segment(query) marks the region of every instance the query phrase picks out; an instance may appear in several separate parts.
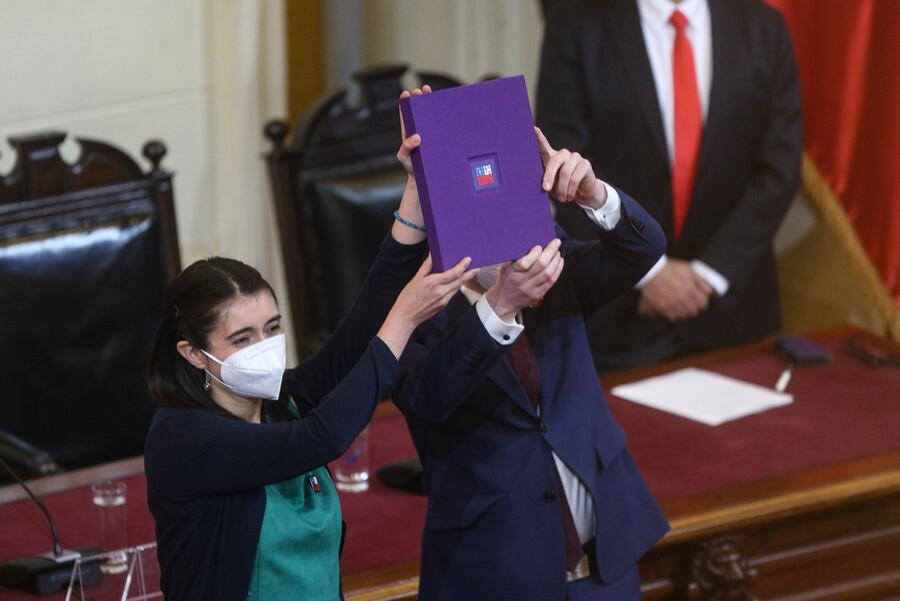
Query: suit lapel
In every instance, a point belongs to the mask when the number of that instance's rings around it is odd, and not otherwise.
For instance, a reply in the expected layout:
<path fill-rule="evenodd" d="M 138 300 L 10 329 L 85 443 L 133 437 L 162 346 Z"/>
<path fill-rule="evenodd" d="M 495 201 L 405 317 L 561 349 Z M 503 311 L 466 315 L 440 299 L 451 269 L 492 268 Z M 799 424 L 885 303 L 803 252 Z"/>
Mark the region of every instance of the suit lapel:
<path fill-rule="evenodd" d="M 531 416 L 536 417 L 537 413 L 536 409 L 523 387 L 507 355 L 504 355 L 503 360 L 499 362 L 489 374 L 489 378 L 502 389 L 515 403 L 518 407 Z"/>
<path fill-rule="evenodd" d="M 737 46 L 735 40 L 738 33 L 736 25 L 729 17 L 731 13 L 725 3 L 731 0 L 708 0 L 710 15 L 712 46 L 712 79 L 706 120 L 703 132 L 695 182 L 691 203 L 682 234 L 682 239 L 688 238 L 692 220 L 690 215 L 695 212 L 702 215 L 706 212 L 703 206 L 698 207 L 707 196 L 702 193 L 706 178 L 713 174 L 711 163 L 716 161 L 717 137 L 723 126 L 722 119 L 726 116 L 725 106 L 729 102 L 728 91 L 732 84 L 730 80 L 731 70 L 728 65 L 734 65 L 738 59 L 735 54 Z"/>
<path fill-rule="evenodd" d="M 517 373 L 514 369 L 507 353 L 490 373 L 489 378 L 504 390 L 517 406 L 532 417 L 537 417 L 537 411 L 534 404 L 522 385 Z M 531 329 L 533 325 L 533 311 L 527 308 L 523 313 L 523 324 L 530 340 L 533 333 Z"/>
<path fill-rule="evenodd" d="M 521 384 L 507 356 L 502 358 L 490 372 L 488 377 L 496 384 L 524 411 L 532 416 L 536 416 L 535 408 Z M 461 293 L 457 293 L 451 300 L 446 309 L 435 316 L 430 322 L 439 330 L 445 331 L 459 320 L 462 316 L 471 306 L 467 298 Z"/>
<path fill-rule="evenodd" d="M 640 23 L 640 17 L 635 0 L 614 0 L 609 7 L 608 33 L 614 40 L 622 59 L 622 67 L 635 95 L 636 99 L 650 132 L 653 144 L 665 162 L 669 164 L 668 153 L 656 89 Z"/>

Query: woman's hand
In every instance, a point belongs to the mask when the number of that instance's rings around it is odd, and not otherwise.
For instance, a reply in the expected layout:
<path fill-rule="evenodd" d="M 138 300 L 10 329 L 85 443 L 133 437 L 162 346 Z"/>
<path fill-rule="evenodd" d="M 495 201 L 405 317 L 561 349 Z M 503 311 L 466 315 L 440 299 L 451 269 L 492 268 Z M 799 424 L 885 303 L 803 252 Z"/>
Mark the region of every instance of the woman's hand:
<path fill-rule="evenodd" d="M 431 273 L 432 262 L 429 254 L 416 274 L 402 290 L 377 335 L 384 341 L 397 358 L 401 356 L 409 337 L 417 326 L 434 315 L 446 305 L 457 291 L 477 274 L 477 270 L 466 270 L 471 262 L 471 258 L 464 258 L 452 268 L 442 273 Z"/>
<path fill-rule="evenodd" d="M 402 142 L 397 154 L 397 158 L 408 174 L 406 186 L 398 210 L 401 217 L 415 224 L 424 225 L 424 221 L 412 166 L 411 154 L 421 143 L 421 137 L 417 134 L 407 137 L 401 113 L 400 117 Z M 392 228 L 392 234 L 395 240 L 404 244 L 417 244 L 426 238 L 424 233 L 399 223 L 395 222 Z M 417 88 L 411 91 L 404 91 L 399 98 L 415 96 L 431 93 L 431 86 L 425 85 L 421 89 Z"/>
<path fill-rule="evenodd" d="M 543 189 L 563 203 L 572 201 L 598 210 L 605 204 L 607 196 L 605 187 L 599 179 L 595 176 L 590 162 L 579 154 L 566 149 L 554 150 L 540 129 L 535 126 L 535 131 L 544 168 Z"/>

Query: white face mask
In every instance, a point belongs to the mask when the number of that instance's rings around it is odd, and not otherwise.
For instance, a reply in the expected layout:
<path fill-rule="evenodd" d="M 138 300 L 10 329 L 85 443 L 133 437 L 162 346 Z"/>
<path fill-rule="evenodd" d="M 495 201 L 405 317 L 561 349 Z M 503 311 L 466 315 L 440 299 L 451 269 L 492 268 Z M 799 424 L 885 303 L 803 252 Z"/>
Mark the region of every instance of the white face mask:
<path fill-rule="evenodd" d="M 501 264 L 495 264 L 489 266 L 481 267 L 479 271 L 475 276 L 475 280 L 486 290 L 490 288 L 495 283 L 499 276 L 501 271 Z"/>
<path fill-rule="evenodd" d="M 208 375 L 236 394 L 247 398 L 263 398 L 276 400 L 279 396 L 286 363 L 285 334 L 280 334 L 255 343 L 228 356 L 224 361 L 220 361 L 205 351 L 201 352 L 221 366 L 221 380 L 207 370 Z"/>

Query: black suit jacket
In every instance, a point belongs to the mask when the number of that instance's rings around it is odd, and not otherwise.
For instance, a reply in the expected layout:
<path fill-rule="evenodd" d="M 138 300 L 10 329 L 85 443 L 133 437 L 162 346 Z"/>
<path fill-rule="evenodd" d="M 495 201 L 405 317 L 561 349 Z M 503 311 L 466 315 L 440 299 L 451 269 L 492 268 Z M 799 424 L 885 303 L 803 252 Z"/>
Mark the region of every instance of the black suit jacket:
<path fill-rule="evenodd" d="M 763 337 L 781 326 L 772 239 L 798 186 L 802 152 L 802 106 L 792 44 L 782 15 L 758 0 L 709 0 L 712 34 L 713 76 L 693 198 L 680 240 L 672 241 L 671 173 L 655 86 L 645 47 L 636 0 L 579 0 L 563 3 L 548 18 L 542 54 L 536 118 L 552 145 L 579 151 L 592 161 L 598 176 L 634 196 L 665 229 L 670 257 L 702 260 L 728 279 L 731 289 L 724 297 L 714 299 L 708 309 L 696 318 L 677 324 L 636 316 L 638 293 L 627 294 L 597 314 L 589 324 L 592 346 L 601 370 L 662 359 L 669 355 L 746 342 Z M 561 206 L 557 220 L 575 237 L 590 235 L 578 226 L 584 221 Z"/>

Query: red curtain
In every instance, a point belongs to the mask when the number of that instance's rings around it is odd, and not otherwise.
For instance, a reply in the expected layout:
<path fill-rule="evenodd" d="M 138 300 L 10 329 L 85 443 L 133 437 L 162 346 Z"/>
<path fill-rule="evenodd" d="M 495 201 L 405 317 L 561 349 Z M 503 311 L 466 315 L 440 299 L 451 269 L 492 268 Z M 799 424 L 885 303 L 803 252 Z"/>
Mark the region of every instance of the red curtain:
<path fill-rule="evenodd" d="M 900 3 L 888 0 L 768 0 L 785 15 L 793 37 L 804 98 L 806 150 L 843 206 L 864 248 L 896 303 L 900 304 Z"/>

